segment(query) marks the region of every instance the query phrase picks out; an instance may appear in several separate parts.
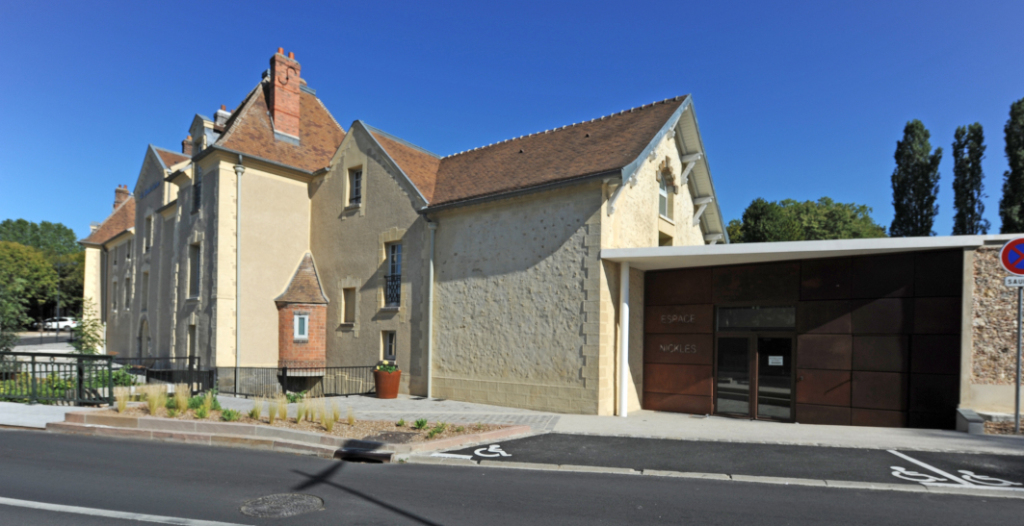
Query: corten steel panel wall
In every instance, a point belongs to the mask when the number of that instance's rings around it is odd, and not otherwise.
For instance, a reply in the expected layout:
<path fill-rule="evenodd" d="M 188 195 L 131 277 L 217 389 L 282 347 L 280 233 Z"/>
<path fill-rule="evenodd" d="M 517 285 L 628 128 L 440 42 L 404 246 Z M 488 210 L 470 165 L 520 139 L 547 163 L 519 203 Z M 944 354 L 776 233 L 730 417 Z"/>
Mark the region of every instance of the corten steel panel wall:
<path fill-rule="evenodd" d="M 803 423 L 897 427 L 953 428 L 959 387 L 962 251 L 952 250 L 766 264 L 651 272 L 647 274 L 644 408 L 699 413 L 712 412 L 714 306 L 718 304 L 796 304 L 797 312 L 795 420 Z"/>

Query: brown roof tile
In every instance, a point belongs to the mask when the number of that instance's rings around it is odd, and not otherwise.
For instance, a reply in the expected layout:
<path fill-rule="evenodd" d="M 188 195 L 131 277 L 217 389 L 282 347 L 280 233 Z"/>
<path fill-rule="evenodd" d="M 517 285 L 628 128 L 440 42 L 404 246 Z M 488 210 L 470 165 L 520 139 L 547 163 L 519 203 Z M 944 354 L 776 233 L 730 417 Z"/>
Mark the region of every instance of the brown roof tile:
<path fill-rule="evenodd" d="M 371 133 L 389 155 L 407 175 L 429 203 L 432 201 L 435 188 L 436 175 L 441 161 L 439 157 L 409 145 L 403 141 L 379 130 L 372 129 Z"/>
<path fill-rule="evenodd" d="M 285 292 L 274 300 L 278 302 L 285 303 L 299 303 L 324 304 L 328 302 L 322 291 L 313 260 L 311 255 L 307 253 L 302 260 Z"/>
<path fill-rule="evenodd" d="M 499 194 L 598 173 L 620 169 L 636 159 L 674 112 L 683 104 L 687 97 L 683 96 L 643 106 L 598 119 L 514 139 L 446 157 L 441 159 L 431 199 L 431 206 L 452 203 L 472 198 Z"/>
<path fill-rule="evenodd" d="M 296 146 L 288 142 L 275 139 L 262 84 L 251 92 L 227 122 L 225 134 L 218 140 L 217 145 L 311 172 L 326 167 L 345 136 L 345 132 L 316 97 L 308 92 L 300 92 L 300 145 Z"/>
<path fill-rule="evenodd" d="M 101 223 L 100 227 L 86 238 L 80 241 L 80 243 L 87 244 L 103 244 L 127 229 L 134 226 L 135 218 L 135 201 L 133 196 L 129 196 L 108 218 Z"/>
<path fill-rule="evenodd" d="M 154 147 L 154 149 L 164 164 L 166 168 L 170 168 L 173 165 L 189 159 L 188 156 L 158 147 Z"/>

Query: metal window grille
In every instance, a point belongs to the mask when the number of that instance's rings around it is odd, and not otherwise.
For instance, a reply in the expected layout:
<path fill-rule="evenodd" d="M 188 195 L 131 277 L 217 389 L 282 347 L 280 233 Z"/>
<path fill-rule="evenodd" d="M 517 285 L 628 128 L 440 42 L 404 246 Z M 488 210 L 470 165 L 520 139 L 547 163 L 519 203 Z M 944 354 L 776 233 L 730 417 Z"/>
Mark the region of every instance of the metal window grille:
<path fill-rule="evenodd" d="M 194 181 L 192 189 L 192 194 L 193 199 L 191 212 L 193 213 L 197 212 L 200 208 L 201 204 L 202 190 L 202 182 L 200 177 L 197 172 L 194 177 Z"/>
<path fill-rule="evenodd" d="M 386 306 L 391 307 L 397 307 L 400 305 L 401 291 L 401 274 L 394 274 L 392 275 L 385 276 L 385 298 Z"/>
<path fill-rule="evenodd" d="M 353 170 L 351 173 L 351 183 L 349 205 L 361 204 L 361 190 L 362 170 Z"/>

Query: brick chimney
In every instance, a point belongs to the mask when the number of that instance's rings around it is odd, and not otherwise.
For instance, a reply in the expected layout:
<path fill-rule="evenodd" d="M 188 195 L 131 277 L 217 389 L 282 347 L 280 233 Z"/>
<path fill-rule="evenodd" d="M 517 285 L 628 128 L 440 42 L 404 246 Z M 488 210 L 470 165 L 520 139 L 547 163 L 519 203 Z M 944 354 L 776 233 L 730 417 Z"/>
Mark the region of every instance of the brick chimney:
<path fill-rule="evenodd" d="M 113 206 L 114 211 L 130 197 L 130 193 L 126 185 L 119 185 L 115 190 L 115 200 Z"/>
<path fill-rule="evenodd" d="M 271 82 L 269 104 L 275 131 L 298 138 L 300 133 L 300 74 L 301 66 L 294 58 L 294 53 L 290 52 L 285 57 L 283 48 L 278 48 L 278 52 L 274 54 L 270 60 Z"/>
<path fill-rule="evenodd" d="M 181 150 L 184 155 L 191 157 L 192 155 L 192 138 L 190 134 L 181 142 Z"/>

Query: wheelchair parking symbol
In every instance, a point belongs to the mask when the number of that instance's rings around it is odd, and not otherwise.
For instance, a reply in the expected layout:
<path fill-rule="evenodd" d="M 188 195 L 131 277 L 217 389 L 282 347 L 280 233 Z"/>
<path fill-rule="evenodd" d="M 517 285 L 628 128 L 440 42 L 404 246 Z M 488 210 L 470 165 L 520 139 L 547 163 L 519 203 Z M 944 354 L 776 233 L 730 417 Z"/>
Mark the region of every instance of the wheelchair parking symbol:
<path fill-rule="evenodd" d="M 484 448 L 475 449 L 474 453 L 476 456 L 488 458 L 505 457 L 509 457 L 512 455 L 503 451 L 499 444 L 494 444 Z"/>

